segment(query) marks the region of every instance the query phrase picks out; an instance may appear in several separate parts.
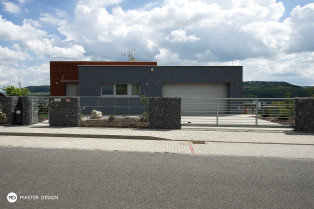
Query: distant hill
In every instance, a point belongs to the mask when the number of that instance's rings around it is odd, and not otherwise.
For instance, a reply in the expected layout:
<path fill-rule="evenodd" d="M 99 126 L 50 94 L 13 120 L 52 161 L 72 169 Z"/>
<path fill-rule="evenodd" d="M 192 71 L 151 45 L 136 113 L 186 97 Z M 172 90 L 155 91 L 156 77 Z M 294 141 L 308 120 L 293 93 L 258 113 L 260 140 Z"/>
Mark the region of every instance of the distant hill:
<path fill-rule="evenodd" d="M 246 98 L 275 98 L 296 97 L 308 97 L 313 95 L 314 93 L 314 87 L 303 87 L 295 85 L 290 84 L 286 82 L 278 82 L 258 81 L 250 81 L 246 82 L 243 82 L 243 97 Z"/>
<path fill-rule="evenodd" d="M 50 86 L 48 85 L 42 85 L 40 86 L 29 86 L 25 87 L 30 91 L 30 96 L 49 96 L 50 94 Z"/>
<path fill-rule="evenodd" d="M 26 88 L 31 92 L 50 92 L 50 86 L 48 85 L 42 85 L 40 86 L 27 86 Z"/>

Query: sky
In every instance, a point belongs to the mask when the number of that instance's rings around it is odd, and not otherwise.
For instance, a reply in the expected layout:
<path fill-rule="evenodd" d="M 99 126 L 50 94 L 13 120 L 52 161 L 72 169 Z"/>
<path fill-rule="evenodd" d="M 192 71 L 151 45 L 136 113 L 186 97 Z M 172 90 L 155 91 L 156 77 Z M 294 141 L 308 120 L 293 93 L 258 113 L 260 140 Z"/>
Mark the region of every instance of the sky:
<path fill-rule="evenodd" d="M 314 0 L 163 0 L 60 0 L 0 0 L 0 88 L 9 85 L 16 85 L 20 80 L 23 86 L 38 85 L 50 85 L 49 62 L 57 60 L 120 61 L 128 61 L 128 57 L 123 55 L 133 50 L 138 61 L 157 61 L 159 66 L 173 65 L 191 66 L 195 65 L 208 66 L 243 66 L 243 81 L 285 81 L 295 85 L 314 86 Z"/>

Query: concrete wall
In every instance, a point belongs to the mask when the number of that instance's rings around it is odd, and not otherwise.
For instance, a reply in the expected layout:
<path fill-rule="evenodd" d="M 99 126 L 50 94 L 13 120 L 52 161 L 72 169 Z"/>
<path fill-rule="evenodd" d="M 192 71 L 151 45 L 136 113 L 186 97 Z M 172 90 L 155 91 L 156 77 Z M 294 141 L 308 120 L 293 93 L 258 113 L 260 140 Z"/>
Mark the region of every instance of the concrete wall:
<path fill-rule="evenodd" d="M 149 98 L 149 128 L 154 129 L 181 129 L 181 98 Z"/>
<path fill-rule="evenodd" d="M 304 99 L 300 98 L 296 98 L 295 101 L 295 130 L 298 131 L 314 131 L 314 98 L 308 98 Z"/>
<path fill-rule="evenodd" d="M 79 96 L 101 96 L 101 84 L 106 83 L 140 83 L 140 90 L 141 94 L 145 94 L 149 97 L 162 97 L 162 83 L 169 83 L 228 83 L 228 96 L 231 98 L 242 98 L 242 66 L 154 66 L 150 67 L 146 66 L 79 66 Z M 151 70 L 153 68 L 153 73 Z"/>
<path fill-rule="evenodd" d="M 4 107 L 4 112 L 7 116 L 7 120 L 6 124 L 11 125 L 16 125 L 16 109 L 19 108 L 21 109 L 22 125 L 30 125 L 38 123 L 38 98 L 32 97 L 21 97 L 15 96 L 13 97 L 7 97 L 5 98 Z"/>
<path fill-rule="evenodd" d="M 80 105 L 80 99 L 77 97 L 68 97 L 64 98 L 49 98 L 49 122 L 50 126 L 59 126 L 78 127 L 80 124 L 80 112 L 81 114 Z"/>

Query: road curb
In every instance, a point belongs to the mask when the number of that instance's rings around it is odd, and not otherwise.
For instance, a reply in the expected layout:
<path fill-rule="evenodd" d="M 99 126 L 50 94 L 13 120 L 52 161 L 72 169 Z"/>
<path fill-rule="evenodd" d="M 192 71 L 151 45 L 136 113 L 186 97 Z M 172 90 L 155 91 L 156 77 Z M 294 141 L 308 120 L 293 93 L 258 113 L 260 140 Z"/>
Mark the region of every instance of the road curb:
<path fill-rule="evenodd" d="M 32 136 L 51 137 L 65 137 L 84 138 L 101 138 L 120 139 L 134 139 L 141 140 L 139 139 L 146 140 L 148 139 L 153 140 L 163 140 L 172 141 L 174 140 L 164 138 L 149 136 L 144 136 L 124 135 L 109 135 L 89 134 L 68 134 L 60 133 L 62 134 L 56 133 L 35 133 L 21 132 L 15 133 L 17 132 L 0 132 L 0 135 L 13 136 Z"/>
<path fill-rule="evenodd" d="M 118 139 L 140 140 L 153 140 L 168 141 L 189 142 L 198 141 L 217 143 L 223 143 L 254 144 L 266 144 L 273 145 L 271 144 L 282 145 L 307 145 L 314 146 L 314 144 L 298 143 L 292 143 L 270 142 L 256 142 L 238 141 L 234 141 L 212 140 L 197 140 L 189 139 L 185 140 L 181 139 L 182 140 L 176 140 L 158 137 L 151 136 L 147 136 L 121 135 L 113 135 L 81 134 L 75 134 L 53 133 L 38 133 L 18 132 L 19 133 L 13 132 L 0 132 L 0 135 L 11 136 L 25 136 L 46 137 L 64 137 L 83 138 L 87 138 Z"/>

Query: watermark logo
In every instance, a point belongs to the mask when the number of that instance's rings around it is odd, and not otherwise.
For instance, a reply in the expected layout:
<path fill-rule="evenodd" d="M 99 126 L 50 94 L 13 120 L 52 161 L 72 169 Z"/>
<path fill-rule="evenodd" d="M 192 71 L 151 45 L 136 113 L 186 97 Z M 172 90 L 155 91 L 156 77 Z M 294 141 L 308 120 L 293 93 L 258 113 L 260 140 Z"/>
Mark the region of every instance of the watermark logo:
<path fill-rule="evenodd" d="M 17 195 L 13 192 L 9 193 L 7 196 L 7 200 L 11 203 L 12 203 L 16 202 L 17 198 Z"/>

